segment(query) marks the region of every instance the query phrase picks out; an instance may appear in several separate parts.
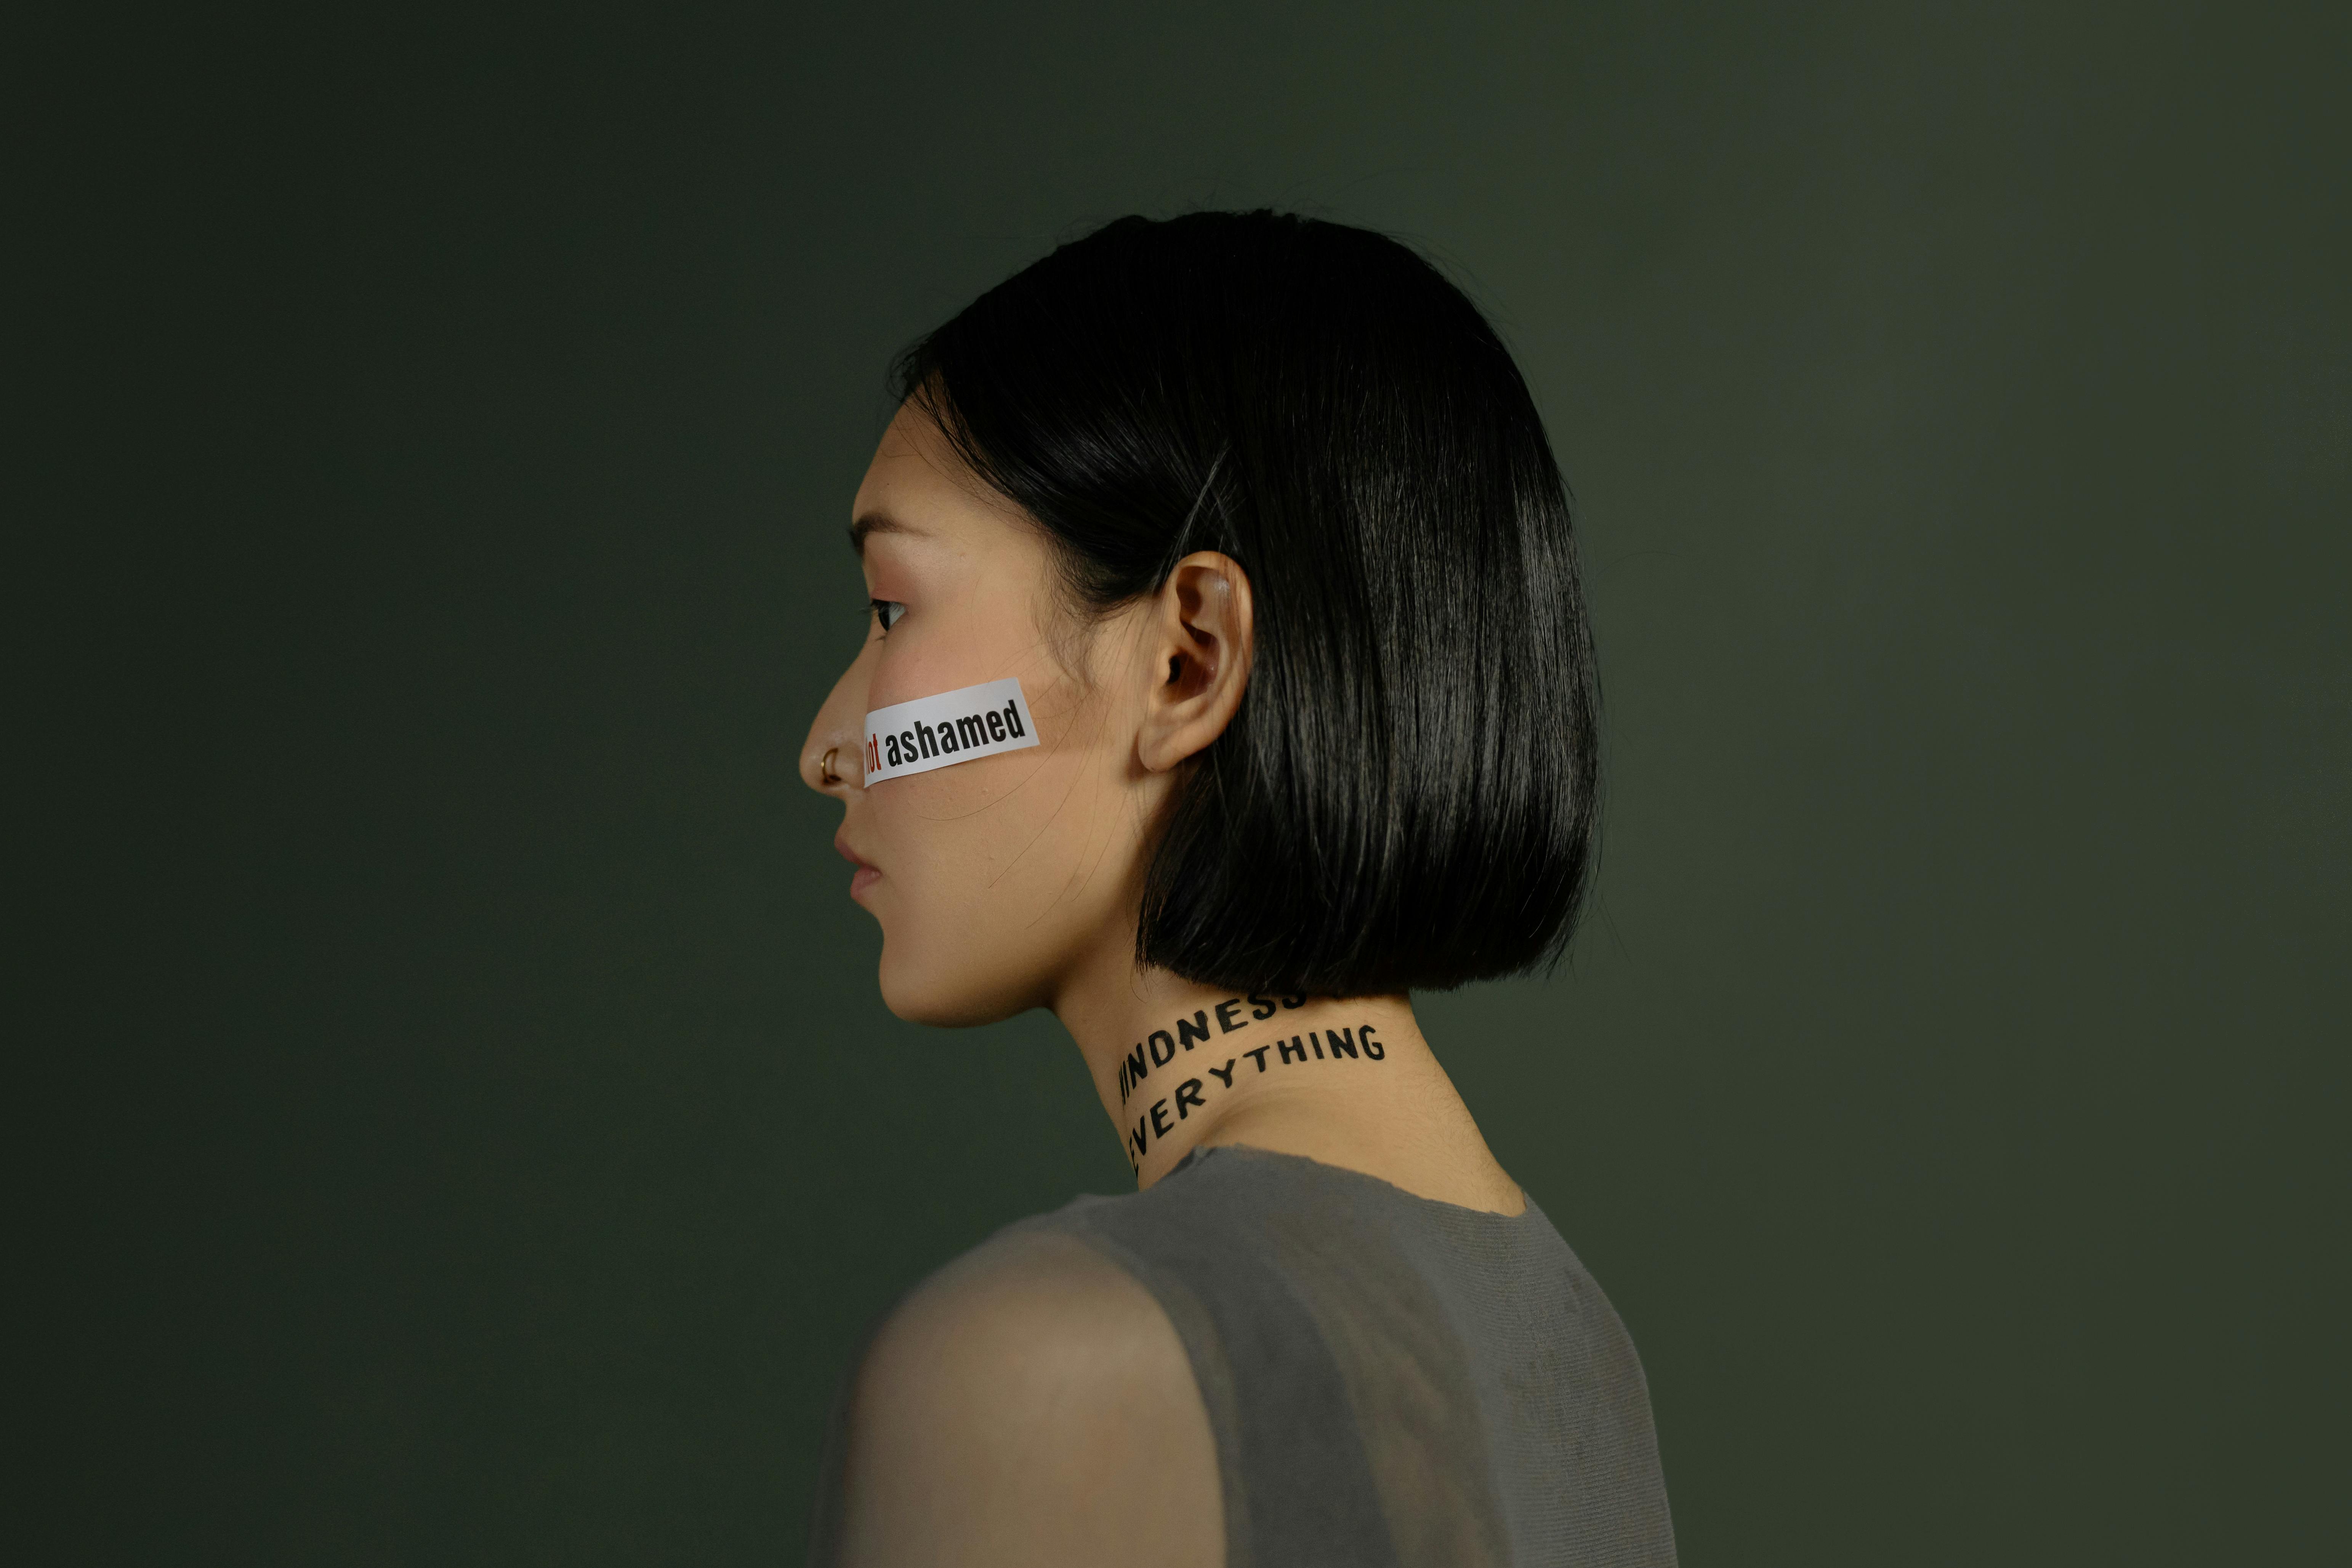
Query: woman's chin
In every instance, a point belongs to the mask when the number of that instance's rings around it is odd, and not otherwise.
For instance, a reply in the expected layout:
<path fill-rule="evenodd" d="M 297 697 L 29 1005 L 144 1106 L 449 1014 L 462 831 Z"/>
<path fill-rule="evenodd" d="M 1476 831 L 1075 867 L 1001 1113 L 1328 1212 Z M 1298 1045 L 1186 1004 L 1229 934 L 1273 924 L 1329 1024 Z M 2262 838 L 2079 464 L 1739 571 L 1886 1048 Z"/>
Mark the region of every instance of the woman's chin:
<path fill-rule="evenodd" d="M 892 1015 L 907 1022 L 941 1027 L 964 1027 L 997 1022 L 1028 1009 L 1036 1004 L 1022 998 L 1025 988 L 1006 984 L 1003 975 L 973 973 L 953 963 L 929 962 L 892 942 L 887 934 L 877 975 L 882 1000 Z"/>

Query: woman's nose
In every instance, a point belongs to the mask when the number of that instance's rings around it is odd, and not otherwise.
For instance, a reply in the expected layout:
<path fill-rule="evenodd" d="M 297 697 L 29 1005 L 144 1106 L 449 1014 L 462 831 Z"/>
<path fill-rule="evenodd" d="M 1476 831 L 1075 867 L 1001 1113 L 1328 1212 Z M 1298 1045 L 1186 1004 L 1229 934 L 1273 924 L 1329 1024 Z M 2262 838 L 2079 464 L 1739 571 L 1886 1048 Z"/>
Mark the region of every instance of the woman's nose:
<path fill-rule="evenodd" d="M 845 798 L 862 773 L 857 741 L 853 735 L 819 732 L 814 729 L 800 758 L 800 773 L 804 784 L 820 793 Z"/>
<path fill-rule="evenodd" d="M 846 800 L 849 792 L 862 782 L 862 712 L 857 711 L 859 693 L 849 689 L 855 685 L 862 688 L 858 668 L 854 665 L 835 686 L 816 716 L 801 750 L 799 770 L 803 782 L 817 792 Z"/>

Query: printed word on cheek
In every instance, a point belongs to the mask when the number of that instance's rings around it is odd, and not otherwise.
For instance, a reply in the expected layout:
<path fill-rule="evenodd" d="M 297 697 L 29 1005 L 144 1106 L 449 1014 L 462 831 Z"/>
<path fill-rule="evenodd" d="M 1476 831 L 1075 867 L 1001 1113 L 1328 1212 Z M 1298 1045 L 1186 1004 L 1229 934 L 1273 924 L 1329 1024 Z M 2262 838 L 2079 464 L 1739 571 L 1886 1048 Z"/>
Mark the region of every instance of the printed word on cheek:
<path fill-rule="evenodd" d="M 1376 1037 L 1374 1026 L 1365 1022 L 1353 1028 L 1325 1029 L 1273 1040 L 1204 1068 L 1209 1079 L 1187 1078 L 1176 1084 L 1171 1096 L 1154 1100 L 1141 1113 L 1125 1141 L 1130 1163 L 1139 1168 L 1150 1146 L 1167 1136 L 1195 1110 L 1205 1110 L 1207 1095 L 1234 1090 L 1237 1070 L 1245 1079 L 1286 1066 L 1311 1061 L 1384 1060 L 1386 1045 Z M 1276 1058 L 1270 1069 L 1268 1057 Z"/>
<path fill-rule="evenodd" d="M 864 777 L 866 786 L 893 778 L 1038 745 L 1034 723 L 1017 678 L 1007 678 L 889 706 L 866 714 Z"/>

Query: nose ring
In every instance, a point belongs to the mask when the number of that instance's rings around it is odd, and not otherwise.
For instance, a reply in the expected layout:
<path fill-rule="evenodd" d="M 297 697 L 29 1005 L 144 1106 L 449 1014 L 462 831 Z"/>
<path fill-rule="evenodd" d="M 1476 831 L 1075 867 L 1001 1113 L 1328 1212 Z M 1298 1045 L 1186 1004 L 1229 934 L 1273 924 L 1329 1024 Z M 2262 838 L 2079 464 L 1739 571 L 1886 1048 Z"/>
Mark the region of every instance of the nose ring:
<path fill-rule="evenodd" d="M 842 782 L 833 767 L 839 749 L 835 747 L 827 750 L 823 755 L 820 764 L 821 782 L 826 784 L 831 784 Z"/>

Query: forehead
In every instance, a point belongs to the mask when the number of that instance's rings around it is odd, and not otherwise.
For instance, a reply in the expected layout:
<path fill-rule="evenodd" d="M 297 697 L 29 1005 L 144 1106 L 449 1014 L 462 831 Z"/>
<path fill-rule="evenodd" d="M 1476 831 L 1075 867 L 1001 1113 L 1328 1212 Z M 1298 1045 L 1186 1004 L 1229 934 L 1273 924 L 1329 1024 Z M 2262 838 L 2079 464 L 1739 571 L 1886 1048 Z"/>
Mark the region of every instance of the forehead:
<path fill-rule="evenodd" d="M 887 536 L 901 542 L 928 539 L 968 548 L 1013 546 L 1017 539 L 1036 544 L 1034 533 L 1018 509 L 993 490 L 966 466 L 931 418 L 912 407 L 901 407 L 886 430 L 853 501 L 851 542 L 862 551 L 870 540 Z"/>

